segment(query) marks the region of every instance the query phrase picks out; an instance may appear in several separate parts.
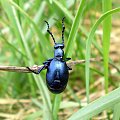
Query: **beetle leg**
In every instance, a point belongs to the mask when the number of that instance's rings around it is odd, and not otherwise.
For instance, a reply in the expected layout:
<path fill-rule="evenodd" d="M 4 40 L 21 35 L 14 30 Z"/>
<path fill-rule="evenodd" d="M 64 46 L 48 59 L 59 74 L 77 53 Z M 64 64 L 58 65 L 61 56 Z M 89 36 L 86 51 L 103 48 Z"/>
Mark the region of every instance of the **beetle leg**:
<path fill-rule="evenodd" d="M 71 60 L 71 58 L 65 58 L 65 61 L 67 61 Z"/>
<path fill-rule="evenodd" d="M 71 60 L 71 58 L 66 58 L 66 62 L 67 61 Z M 73 69 L 67 66 L 68 68 L 68 70 L 72 70 Z"/>
<path fill-rule="evenodd" d="M 68 70 L 72 70 L 73 69 L 67 66 Z"/>
<path fill-rule="evenodd" d="M 46 61 L 52 61 L 54 59 L 52 58 L 51 58 Z"/>
<path fill-rule="evenodd" d="M 36 74 L 39 74 L 42 70 L 47 68 L 52 60 L 54 59 L 52 58 L 50 59 L 46 60 L 48 61 L 43 62 L 44 66 L 38 69 L 38 71 L 31 70 L 29 67 L 27 67 L 30 71 Z"/>
<path fill-rule="evenodd" d="M 28 67 L 26 68 L 30 69 L 28 70 L 36 74 L 38 74 L 44 69 L 48 66 L 46 65 L 44 65 L 44 66 L 38 69 L 38 71 L 35 71 L 31 69 Z"/>
<path fill-rule="evenodd" d="M 51 62 L 53 59 L 53 58 L 49 59 L 47 61 L 43 62 L 43 64 L 47 64 Z"/>

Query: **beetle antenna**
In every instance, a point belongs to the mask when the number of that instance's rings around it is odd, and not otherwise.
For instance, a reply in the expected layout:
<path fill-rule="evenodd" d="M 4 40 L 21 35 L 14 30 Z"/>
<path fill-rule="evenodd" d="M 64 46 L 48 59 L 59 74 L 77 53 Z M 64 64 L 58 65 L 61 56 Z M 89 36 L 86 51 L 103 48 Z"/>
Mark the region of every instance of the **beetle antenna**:
<path fill-rule="evenodd" d="M 51 36 L 54 42 L 55 45 L 56 43 L 54 37 L 51 31 L 50 32 L 49 23 L 46 21 L 45 21 L 47 25 L 48 26 L 47 31 Z"/>
<path fill-rule="evenodd" d="M 65 17 L 63 17 L 62 22 L 62 42 L 64 45 L 64 34 L 65 28 L 64 21 Z"/>

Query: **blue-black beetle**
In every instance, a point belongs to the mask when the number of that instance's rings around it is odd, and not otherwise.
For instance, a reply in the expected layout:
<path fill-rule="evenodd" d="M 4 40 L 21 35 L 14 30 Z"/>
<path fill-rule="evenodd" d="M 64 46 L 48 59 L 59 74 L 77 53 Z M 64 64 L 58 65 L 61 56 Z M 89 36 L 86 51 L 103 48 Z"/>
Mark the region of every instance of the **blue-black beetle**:
<path fill-rule="evenodd" d="M 36 74 L 39 74 L 43 69 L 47 69 L 46 77 L 46 81 L 48 89 L 53 93 L 58 94 L 64 91 L 65 87 L 66 88 L 69 76 L 69 70 L 70 70 L 72 69 L 68 67 L 66 63 L 66 61 L 70 60 L 72 58 L 68 58 L 64 59 L 64 50 L 63 52 L 64 44 L 64 32 L 65 28 L 64 23 L 65 16 L 62 20 L 62 43 L 56 43 L 53 35 L 49 28 L 49 25 L 47 21 L 45 21 L 48 27 L 47 31 L 51 36 L 54 42 L 54 58 L 50 59 L 49 59 L 43 63 L 45 65 L 42 68 L 38 69 L 38 71 L 37 72 L 32 70 L 28 67 L 27 68 L 31 71 Z"/>

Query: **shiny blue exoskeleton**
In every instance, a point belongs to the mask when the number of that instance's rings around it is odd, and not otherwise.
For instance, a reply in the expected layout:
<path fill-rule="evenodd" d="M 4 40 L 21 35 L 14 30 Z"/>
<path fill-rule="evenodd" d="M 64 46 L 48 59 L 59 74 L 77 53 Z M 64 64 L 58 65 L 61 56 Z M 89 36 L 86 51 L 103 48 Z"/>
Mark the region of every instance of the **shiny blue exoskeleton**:
<path fill-rule="evenodd" d="M 46 22 L 48 27 L 47 31 L 51 36 L 53 40 L 55 45 L 54 46 L 54 58 L 50 59 L 49 59 L 43 63 L 45 65 L 39 69 L 38 70 L 37 72 L 36 72 L 32 70 L 28 67 L 29 70 L 36 74 L 39 74 L 43 69 L 47 69 L 46 78 L 46 83 L 49 90 L 53 93 L 57 94 L 63 92 L 67 85 L 68 80 L 69 76 L 69 70 L 70 70 L 72 69 L 68 67 L 66 63 L 66 61 L 71 59 L 72 58 L 68 58 L 64 59 L 64 50 L 63 52 L 64 44 L 64 29 L 65 31 L 64 20 L 66 18 L 63 18 L 62 21 L 62 43 L 56 43 L 54 37 L 50 31 L 49 29 L 49 25 L 47 21 L 44 22 Z"/>

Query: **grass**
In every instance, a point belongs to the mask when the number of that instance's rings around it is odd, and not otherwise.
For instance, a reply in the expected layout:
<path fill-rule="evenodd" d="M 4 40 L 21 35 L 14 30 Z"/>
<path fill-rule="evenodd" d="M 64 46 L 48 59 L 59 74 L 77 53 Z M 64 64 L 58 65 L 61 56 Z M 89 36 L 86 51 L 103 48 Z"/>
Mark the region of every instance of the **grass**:
<path fill-rule="evenodd" d="M 47 27 L 43 20 L 47 20 L 49 22 L 51 31 L 52 31 L 57 42 L 61 42 L 61 20 L 64 16 L 66 17 L 65 22 L 65 57 L 72 57 L 72 60 L 76 60 L 85 59 L 87 63 L 74 66 L 70 74 L 68 86 L 64 92 L 58 95 L 54 95 L 48 91 L 45 81 L 45 71 L 42 71 L 39 75 L 20 73 L 0 72 L 0 105 L 2 106 L 0 109 L 0 119 L 11 119 L 11 120 L 15 118 L 28 120 L 39 119 L 47 119 L 51 120 L 64 119 L 74 120 L 81 119 L 89 119 L 102 117 L 106 119 L 110 119 L 112 118 L 115 120 L 120 119 L 119 112 L 120 114 L 120 99 L 119 95 L 120 91 L 119 84 L 119 71 L 114 72 L 116 69 L 109 64 L 110 62 L 120 68 L 119 60 L 116 61 L 111 57 L 110 48 L 112 44 L 110 42 L 111 36 L 117 31 L 112 31 L 110 26 L 116 27 L 112 25 L 111 18 L 114 14 L 113 22 L 119 20 L 118 12 L 120 12 L 120 8 L 115 6 L 120 2 L 116 1 L 112 3 L 111 0 L 96 1 L 92 0 L 91 1 L 83 0 L 79 1 L 75 0 L 65 1 L 64 0 L 58 1 L 54 0 L 38 1 L 34 1 L 17 0 L 13 1 L 7 0 L 0 0 L 0 47 L 0 65 L 29 66 L 36 64 L 42 64 L 45 60 L 53 57 L 53 42 L 47 32 Z M 90 63 L 89 58 L 99 58 L 103 57 L 104 61 L 96 63 Z M 96 33 L 100 31 L 104 32 L 101 35 L 101 36 Z M 103 111 L 106 115 L 104 117 Z M 15 104 L 12 104 L 13 100 Z M 102 45 L 101 42 L 101 37 L 102 39 Z M 11 104 L 9 101 L 11 99 Z M 4 101 L 3 103 L 2 98 Z"/>
<path fill-rule="evenodd" d="M 103 22 L 103 51 L 104 65 L 104 69 L 105 83 L 105 89 L 107 94 L 108 90 L 108 86 L 109 80 L 108 82 L 109 77 L 108 73 L 108 69 L 109 55 L 110 40 L 111 28 L 111 16 L 108 16 Z M 107 12 L 107 11 L 111 10 L 112 6 L 112 1 L 111 0 L 107 1 L 103 0 L 103 4 L 102 2 L 103 8 L 103 12 Z"/>

